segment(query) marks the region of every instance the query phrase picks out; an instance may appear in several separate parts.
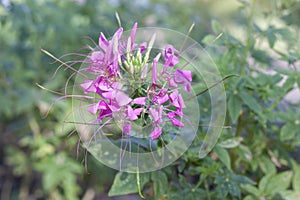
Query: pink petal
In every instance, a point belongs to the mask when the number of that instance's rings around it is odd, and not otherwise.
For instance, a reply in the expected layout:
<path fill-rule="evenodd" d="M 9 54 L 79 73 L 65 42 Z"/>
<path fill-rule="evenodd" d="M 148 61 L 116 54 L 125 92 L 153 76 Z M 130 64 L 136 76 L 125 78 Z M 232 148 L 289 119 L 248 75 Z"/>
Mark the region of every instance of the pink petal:
<path fill-rule="evenodd" d="M 151 107 L 149 110 L 150 114 L 152 117 L 155 124 L 158 124 L 162 122 L 162 114 L 163 106 L 160 106 L 158 109 L 154 108 Z"/>
<path fill-rule="evenodd" d="M 172 119 L 176 116 L 177 116 L 176 112 L 169 112 L 166 116 L 171 119 Z"/>
<path fill-rule="evenodd" d="M 181 107 L 181 106 L 178 101 L 179 95 L 177 90 L 173 90 L 175 91 L 171 93 L 170 96 L 170 100 L 173 105 L 178 108 Z"/>
<path fill-rule="evenodd" d="M 86 93 L 91 92 L 96 93 L 97 89 L 96 91 L 96 88 L 94 84 L 94 81 L 92 80 L 87 80 L 83 83 L 79 85 L 84 89 L 84 93 Z"/>
<path fill-rule="evenodd" d="M 140 114 L 143 110 L 143 108 L 138 108 L 134 110 L 134 112 L 136 115 L 140 115 Z"/>
<path fill-rule="evenodd" d="M 164 58 L 166 62 L 167 64 L 168 62 L 168 66 L 172 66 L 176 65 L 179 61 L 178 57 L 176 55 L 175 57 L 175 52 L 177 52 L 177 51 L 172 45 L 168 45 L 165 49 L 164 54 Z"/>
<path fill-rule="evenodd" d="M 127 109 L 127 114 L 128 118 L 132 121 L 138 119 L 138 118 L 131 106 L 128 106 Z"/>
<path fill-rule="evenodd" d="M 99 102 L 94 104 L 86 110 L 88 110 L 88 112 L 90 112 L 92 114 L 96 114 L 98 110 L 99 104 Z"/>
<path fill-rule="evenodd" d="M 169 81 L 169 87 L 176 87 L 177 85 L 174 80 L 175 79 L 171 78 L 167 81 Z"/>
<path fill-rule="evenodd" d="M 139 97 L 137 98 L 132 101 L 134 104 L 145 105 L 146 101 L 147 98 L 145 97 Z"/>
<path fill-rule="evenodd" d="M 164 96 L 160 97 L 157 98 L 157 101 L 160 105 L 164 103 L 169 100 L 169 96 L 166 94 Z"/>
<path fill-rule="evenodd" d="M 178 96 L 178 102 L 180 106 L 180 108 L 184 108 L 187 106 L 185 106 L 183 98 L 182 97 L 180 93 Z"/>
<path fill-rule="evenodd" d="M 138 26 L 137 22 L 136 22 L 133 27 L 131 31 L 130 37 L 131 41 L 131 51 L 133 48 L 133 46 L 136 34 L 137 26 Z"/>
<path fill-rule="evenodd" d="M 126 135 L 130 135 L 130 132 L 132 128 L 132 124 L 129 122 L 125 122 L 125 123 L 122 128 L 122 132 L 126 134 Z"/>
<path fill-rule="evenodd" d="M 142 42 L 144 43 L 140 44 L 140 53 L 146 52 L 145 51 L 147 47 L 147 43 L 146 42 Z"/>
<path fill-rule="evenodd" d="M 103 33 L 101 31 L 99 39 L 99 43 L 98 41 L 100 47 L 105 51 L 107 50 L 109 43 Z"/>
<path fill-rule="evenodd" d="M 108 91 L 110 92 L 106 92 L 102 93 L 102 96 L 107 99 L 111 100 L 114 99 L 115 95 L 115 91 Z"/>
<path fill-rule="evenodd" d="M 157 78 L 157 62 L 154 58 L 152 66 L 152 83 L 155 84 L 156 84 Z"/>
<path fill-rule="evenodd" d="M 183 84 L 187 82 L 191 82 L 192 80 L 192 75 L 191 71 L 187 70 L 181 70 L 177 69 L 174 75 L 174 79 L 176 83 L 178 83 Z"/>
<path fill-rule="evenodd" d="M 183 115 L 182 108 L 176 108 L 176 114 L 181 117 L 183 117 Z"/>
<path fill-rule="evenodd" d="M 184 124 L 179 120 L 175 118 L 172 118 L 171 121 L 174 126 L 183 127 L 184 127 Z"/>
<path fill-rule="evenodd" d="M 129 104 L 132 100 L 132 99 L 128 97 L 125 93 L 120 91 L 116 91 L 116 93 L 115 97 L 116 101 L 119 106 L 123 106 Z"/>
<path fill-rule="evenodd" d="M 160 127 L 155 127 L 151 133 L 150 136 L 152 140 L 154 140 L 158 138 L 162 133 L 162 128 Z"/>

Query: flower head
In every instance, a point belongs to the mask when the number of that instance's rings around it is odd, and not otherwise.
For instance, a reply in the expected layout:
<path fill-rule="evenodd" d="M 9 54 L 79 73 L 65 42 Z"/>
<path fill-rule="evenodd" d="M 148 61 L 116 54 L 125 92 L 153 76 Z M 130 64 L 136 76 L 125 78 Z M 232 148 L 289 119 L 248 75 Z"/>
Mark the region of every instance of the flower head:
<path fill-rule="evenodd" d="M 185 126 L 182 120 L 185 106 L 184 101 L 180 92 L 182 88 L 190 93 L 191 89 L 192 73 L 188 70 L 182 70 L 178 68 L 179 59 L 178 52 L 172 45 L 167 45 L 161 52 L 154 56 L 153 60 L 150 59 L 150 52 L 155 40 L 155 34 L 148 43 L 146 42 L 139 44 L 134 43 L 137 32 L 137 23 L 135 23 L 128 38 L 121 37 L 123 32 L 122 28 L 118 29 L 109 41 L 102 32 L 98 41 L 99 48 L 95 49 L 88 58 L 88 67 L 84 70 L 96 78 L 86 80 L 80 85 L 85 93 L 94 94 L 96 102 L 87 109 L 92 115 L 96 115 L 99 122 L 106 120 L 117 120 L 115 116 L 122 116 L 122 132 L 127 135 L 131 135 L 133 124 L 137 120 L 144 126 L 151 126 L 152 130 L 149 136 L 152 140 L 159 138 L 164 132 L 164 127 L 169 125 L 180 128 Z M 148 79 L 150 73 L 151 80 Z M 160 61 L 163 56 L 163 62 Z"/>

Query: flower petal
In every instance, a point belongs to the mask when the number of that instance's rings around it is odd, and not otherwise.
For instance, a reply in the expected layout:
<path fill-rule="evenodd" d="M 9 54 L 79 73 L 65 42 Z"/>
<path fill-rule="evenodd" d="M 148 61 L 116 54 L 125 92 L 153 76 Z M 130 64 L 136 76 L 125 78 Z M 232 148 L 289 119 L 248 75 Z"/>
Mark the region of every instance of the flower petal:
<path fill-rule="evenodd" d="M 138 118 L 131 106 L 128 106 L 127 109 L 127 114 L 128 118 L 132 121 L 138 119 Z"/>
<path fill-rule="evenodd" d="M 162 133 L 162 128 L 158 126 L 159 127 L 155 127 L 151 133 L 150 136 L 152 140 L 154 140 L 158 138 Z"/>
<path fill-rule="evenodd" d="M 107 50 L 109 43 L 103 33 L 102 32 L 100 33 L 99 42 L 98 43 L 101 48 L 105 51 Z"/>
<path fill-rule="evenodd" d="M 145 105 L 146 101 L 147 98 L 145 97 L 137 97 L 139 98 L 135 98 L 132 102 L 132 103 L 140 105 Z"/>
<path fill-rule="evenodd" d="M 184 127 L 184 124 L 179 120 L 175 118 L 172 118 L 171 121 L 174 126 L 183 127 Z"/>
<path fill-rule="evenodd" d="M 132 128 L 132 124 L 129 122 L 125 122 L 122 128 L 122 132 L 126 134 L 126 135 L 130 135 L 130 132 Z"/>
<path fill-rule="evenodd" d="M 127 96 L 129 95 L 126 95 L 124 92 L 120 91 L 116 91 L 115 97 L 116 101 L 119 106 L 123 106 L 128 104 L 133 100 Z"/>

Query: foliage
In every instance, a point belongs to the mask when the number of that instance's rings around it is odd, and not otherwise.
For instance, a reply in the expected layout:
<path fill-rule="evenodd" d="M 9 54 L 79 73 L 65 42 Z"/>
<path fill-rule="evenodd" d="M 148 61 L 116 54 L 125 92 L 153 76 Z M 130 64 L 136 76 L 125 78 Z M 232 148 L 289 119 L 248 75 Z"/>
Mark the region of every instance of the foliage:
<path fill-rule="evenodd" d="M 299 102 L 292 102 L 286 97 L 293 90 L 300 87 L 299 59 L 300 61 L 299 36 L 300 31 L 299 16 L 300 4 L 298 0 L 260 1 L 233 1 L 238 8 L 228 13 L 226 18 L 218 17 L 214 3 L 203 3 L 196 1 L 188 1 L 189 6 L 183 1 L 148 1 L 138 4 L 120 0 L 111 5 L 108 1 L 88 1 L 82 4 L 71 1 L 48 0 L 44 1 L 30 0 L 10 0 L 10 6 L 0 5 L 0 128 L 1 132 L 0 167 L 0 189 L 2 198 L 21 199 L 29 198 L 56 199 L 80 199 L 88 194 L 91 189 L 97 193 L 92 196 L 96 198 L 106 193 L 112 196 L 138 192 L 140 186 L 145 199 L 152 199 L 300 199 L 300 166 L 299 162 L 300 130 L 300 115 Z M 90 174 L 86 173 L 80 161 L 85 158 L 84 151 L 77 154 L 80 159 L 76 160 L 77 138 L 72 132 L 73 126 L 65 122 L 65 117 L 71 110 L 71 103 L 67 101 L 56 103 L 46 119 L 43 118 L 56 96 L 35 86 L 35 82 L 53 90 L 60 90 L 69 74 L 60 69 L 54 79 L 50 79 L 59 64 L 48 65 L 53 60 L 39 51 L 42 47 L 57 56 L 78 50 L 88 42 L 80 37 L 89 36 L 96 40 L 100 31 L 111 33 L 116 30 L 117 24 L 113 14 L 116 9 L 120 15 L 122 22 L 130 27 L 133 21 L 138 21 L 140 25 L 158 25 L 185 32 L 192 22 L 196 22 L 196 27 L 190 36 L 202 43 L 211 54 L 223 77 L 233 74 L 240 75 L 224 81 L 227 94 L 227 107 L 226 126 L 231 125 L 231 129 L 224 129 L 219 142 L 208 156 L 203 159 L 198 158 L 199 145 L 196 141 L 182 157 L 170 166 L 159 171 L 143 174 L 134 174 L 116 173 L 114 182 L 112 178 L 115 172 L 101 165 L 88 156 L 87 164 Z M 203 118 L 210 113 L 204 95 L 200 105 L 203 110 Z M 199 126 L 199 135 L 206 127 Z M 14 185 L 4 192 L 10 182 Z M 222 32 L 222 36 L 215 40 Z M 200 15 L 197 10 L 203 11 Z"/>

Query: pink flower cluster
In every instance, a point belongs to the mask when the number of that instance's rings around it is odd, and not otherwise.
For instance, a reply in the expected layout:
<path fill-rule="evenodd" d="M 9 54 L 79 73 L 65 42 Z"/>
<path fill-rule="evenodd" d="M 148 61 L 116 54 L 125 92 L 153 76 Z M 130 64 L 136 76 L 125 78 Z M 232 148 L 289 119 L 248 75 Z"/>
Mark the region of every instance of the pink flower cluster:
<path fill-rule="evenodd" d="M 114 119 L 116 113 L 122 116 L 122 129 L 123 133 L 129 135 L 132 130 L 132 124 L 135 120 L 142 119 L 145 123 L 150 121 L 153 128 L 150 136 L 152 140 L 157 139 L 163 132 L 163 126 L 169 123 L 177 127 L 183 127 L 184 125 L 181 120 L 183 118 L 184 100 L 179 92 L 180 87 L 189 92 L 191 91 L 192 72 L 188 70 L 177 69 L 178 62 L 179 63 L 178 52 L 172 45 L 168 45 L 149 62 L 150 52 L 155 40 L 155 34 L 151 39 L 149 43 L 138 44 L 134 43 L 137 29 L 137 23 L 135 23 L 128 38 L 122 38 L 123 29 L 119 28 L 110 40 L 107 40 L 103 33 L 100 34 L 99 43 L 99 48 L 94 50 L 88 58 L 88 66 L 85 70 L 96 78 L 92 80 L 86 80 L 81 86 L 85 93 L 94 93 L 98 100 L 87 110 L 92 114 L 97 115 L 97 121 L 102 122 L 105 120 Z M 160 63 L 161 54 L 163 54 L 163 61 Z"/>

